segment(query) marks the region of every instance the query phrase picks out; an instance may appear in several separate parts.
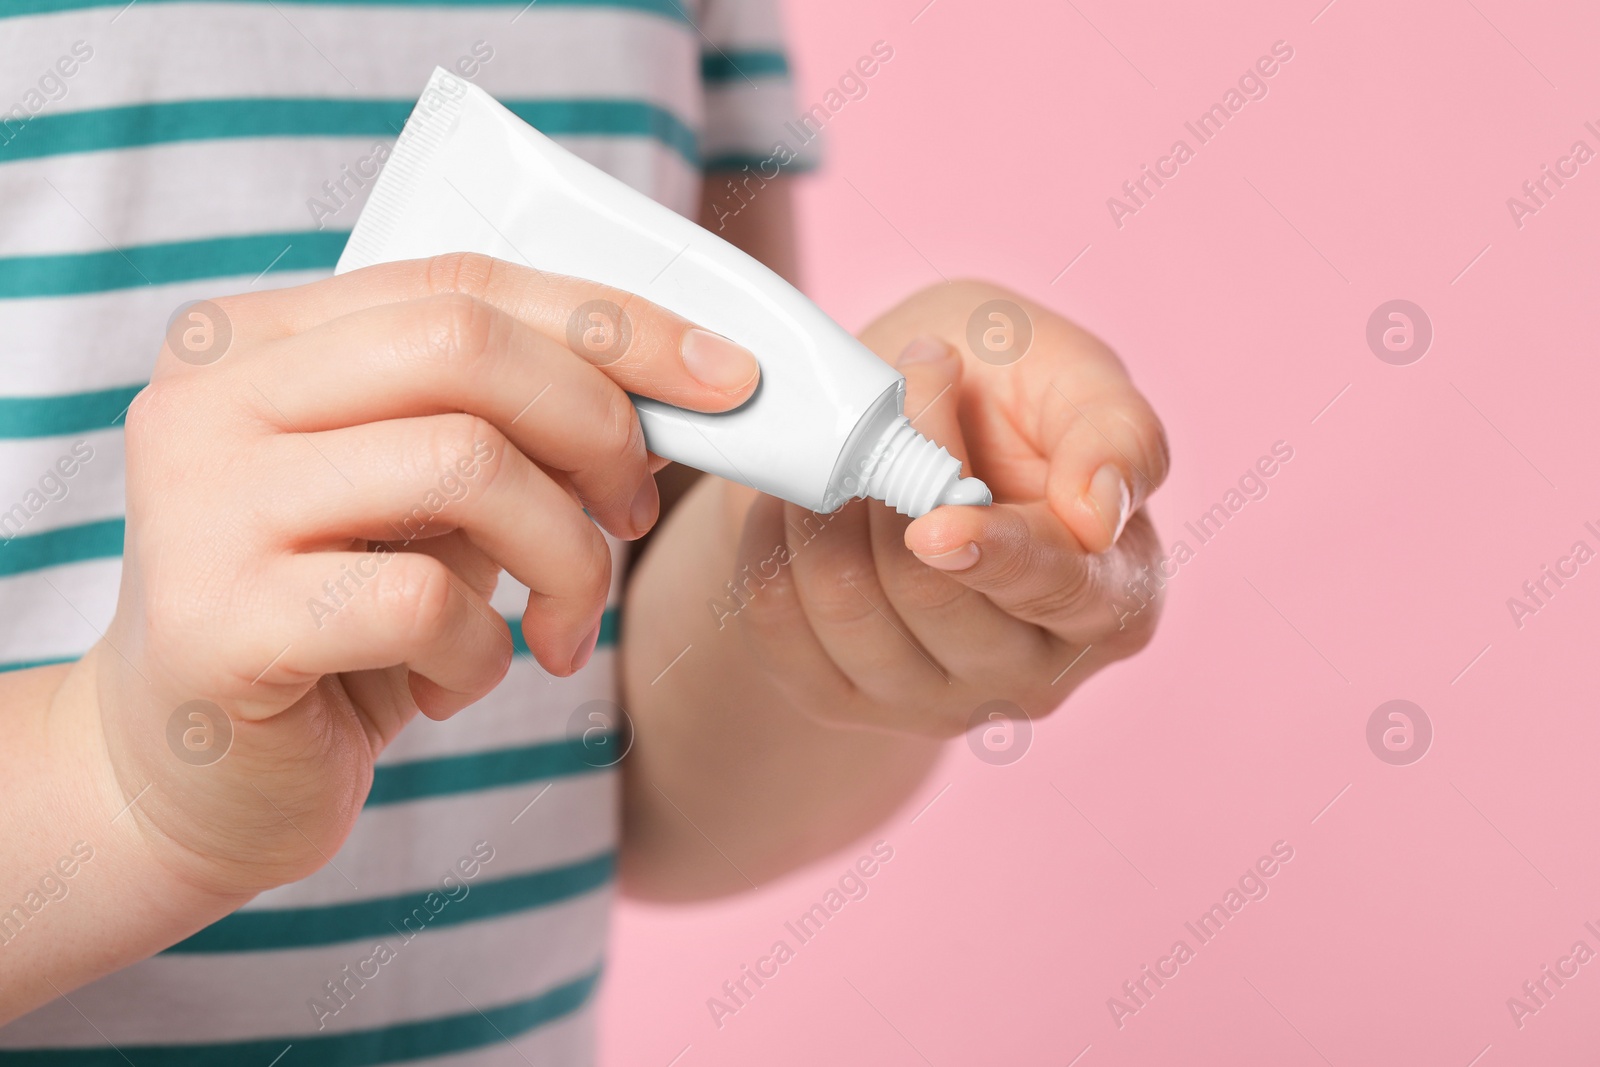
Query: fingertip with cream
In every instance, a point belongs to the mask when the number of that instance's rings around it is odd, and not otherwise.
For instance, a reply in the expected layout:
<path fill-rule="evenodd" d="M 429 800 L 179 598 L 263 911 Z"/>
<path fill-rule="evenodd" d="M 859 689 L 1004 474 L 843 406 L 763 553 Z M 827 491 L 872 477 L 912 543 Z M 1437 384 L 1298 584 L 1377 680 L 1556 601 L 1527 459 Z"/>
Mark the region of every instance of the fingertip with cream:
<path fill-rule="evenodd" d="M 1084 502 L 1095 515 L 1103 528 L 1106 537 L 1102 550 L 1112 547 L 1120 537 L 1132 513 L 1132 492 L 1127 480 L 1122 473 L 1114 464 L 1106 463 L 1097 470 L 1091 479 L 1083 498 Z"/>

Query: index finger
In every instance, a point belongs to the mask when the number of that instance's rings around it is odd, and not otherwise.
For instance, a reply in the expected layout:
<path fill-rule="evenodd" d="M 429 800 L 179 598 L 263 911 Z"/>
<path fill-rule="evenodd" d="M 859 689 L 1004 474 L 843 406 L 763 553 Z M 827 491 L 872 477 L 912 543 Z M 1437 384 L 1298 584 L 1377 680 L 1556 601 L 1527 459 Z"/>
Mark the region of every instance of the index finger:
<path fill-rule="evenodd" d="M 456 253 L 426 259 L 379 264 L 289 290 L 240 295 L 220 302 L 233 321 L 236 339 L 270 340 L 297 334 L 337 318 L 375 306 L 452 293 L 463 294 L 492 305 L 598 367 L 625 390 L 693 410 L 719 412 L 738 406 L 752 394 L 759 376 L 759 364 L 748 350 L 636 295 L 580 279 L 545 272 L 472 253 Z"/>
<path fill-rule="evenodd" d="M 1049 381 L 1041 401 L 1042 442 L 1048 465 L 1044 494 L 1054 512 L 1089 552 L 1105 551 L 1118 541 L 1129 520 L 1165 480 L 1170 464 L 1164 428 L 1152 407 L 1124 375 L 1068 375 Z"/>

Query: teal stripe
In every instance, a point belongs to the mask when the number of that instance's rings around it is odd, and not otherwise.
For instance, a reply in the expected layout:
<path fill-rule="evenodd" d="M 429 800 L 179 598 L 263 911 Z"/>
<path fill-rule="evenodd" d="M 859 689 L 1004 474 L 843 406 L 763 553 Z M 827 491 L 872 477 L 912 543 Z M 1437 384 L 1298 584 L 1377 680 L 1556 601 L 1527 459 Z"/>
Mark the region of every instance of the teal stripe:
<path fill-rule="evenodd" d="M 140 390 L 144 387 L 142 383 L 89 392 L 39 397 L 0 397 L 0 439 L 18 439 L 79 434 L 112 428 Z"/>
<path fill-rule="evenodd" d="M 609 769 L 592 763 L 594 759 L 580 741 L 564 739 L 557 741 L 377 766 L 366 804 L 371 807 L 441 796 L 481 791 L 549 779 L 592 773 Z"/>
<path fill-rule="evenodd" d="M 93 560 L 120 557 L 122 553 L 125 521 L 121 517 L 54 529 L 35 534 L 26 534 L 0 539 L 0 578 L 56 566 Z"/>
<path fill-rule="evenodd" d="M 782 51 L 768 50 L 731 50 L 701 55 L 701 74 L 703 82 L 717 84 L 761 77 L 783 77 L 789 74 L 790 70 L 786 55 Z"/>
<path fill-rule="evenodd" d="M 542 100 L 538 101 L 502 101 L 509 110 L 548 136 L 632 136 L 649 137 L 675 150 L 692 166 L 700 166 L 698 135 L 671 111 L 644 101 L 618 100 Z"/>
<path fill-rule="evenodd" d="M 295 1035 L 228 1043 L 155 1046 L 122 1044 L 119 1048 L 103 1047 L 0 1051 L 0 1064 L 9 1067 L 127 1067 L 129 1063 L 167 1067 L 212 1067 L 217 1064 L 265 1066 L 282 1058 L 282 1067 L 367 1067 L 445 1055 L 497 1044 L 574 1013 L 589 1001 L 601 975 L 599 969 L 532 998 L 436 1018 L 335 1035 Z"/>
<path fill-rule="evenodd" d="M 607 885 L 614 875 L 616 853 L 610 850 L 573 864 L 495 879 L 479 879 L 471 882 L 467 893 L 450 902 L 438 889 L 315 907 L 237 911 L 165 950 L 165 954 L 204 954 L 275 951 L 363 940 L 401 938 L 404 930 L 427 930 L 473 922 L 553 905 Z M 431 897 L 438 910 L 427 907 Z M 409 928 L 403 924 L 416 913 Z"/>
<path fill-rule="evenodd" d="M 13 138 L 0 149 L 0 162 L 168 143 L 241 137 L 396 136 L 413 107 L 412 101 L 302 98 L 248 98 L 187 100 L 126 105 L 72 112 L 48 113 L 33 118 L 24 125 L 3 127 Z"/>
<path fill-rule="evenodd" d="M 237 98 L 189 100 L 136 104 L 90 110 L 41 114 L 20 126 L 0 126 L 0 163 L 50 156 L 204 140 L 279 137 L 372 137 L 394 139 L 415 105 L 413 100 L 374 100 L 315 98 Z M 504 100 L 508 109 L 550 136 L 606 135 L 650 137 L 674 149 L 698 166 L 698 141 L 694 131 L 670 111 L 647 101 L 610 99 Z"/>
<path fill-rule="evenodd" d="M 134 246 L 107 251 L 21 256 L 0 258 L 0 299 L 65 296 L 212 278 L 254 276 L 268 272 L 332 270 L 348 238 L 348 231 L 300 231 L 242 235 Z"/>
<path fill-rule="evenodd" d="M 536 8 L 565 7 L 607 8 L 637 11 L 661 16 L 684 25 L 690 24 L 687 13 L 677 0 L 537 0 Z M 387 6 L 403 8 L 424 7 L 524 7 L 529 0 L 343 0 L 336 4 L 321 0 L 279 0 L 297 5 L 308 4 L 331 7 L 354 7 Z M 110 7 L 120 8 L 127 5 L 127 0 L 0 0 L 0 18 Z M 212 0 L 212 2 L 251 3 L 265 4 L 268 0 Z M 141 4 L 178 2 L 182 0 L 137 0 Z"/>
<path fill-rule="evenodd" d="M 16 671 L 75 662 L 79 657 L 73 656 L 41 659 L 28 661 L 15 661 L 7 663 L 0 663 L 0 673 Z"/>
<path fill-rule="evenodd" d="M 741 171 L 748 167 L 760 174 L 768 174 L 773 166 L 777 166 L 780 172 L 785 174 L 806 173 L 815 170 L 815 163 L 808 159 L 798 158 L 783 164 L 771 154 L 766 156 L 750 153 L 727 153 L 708 158 L 703 163 L 702 170 L 707 173 L 722 171 Z"/>

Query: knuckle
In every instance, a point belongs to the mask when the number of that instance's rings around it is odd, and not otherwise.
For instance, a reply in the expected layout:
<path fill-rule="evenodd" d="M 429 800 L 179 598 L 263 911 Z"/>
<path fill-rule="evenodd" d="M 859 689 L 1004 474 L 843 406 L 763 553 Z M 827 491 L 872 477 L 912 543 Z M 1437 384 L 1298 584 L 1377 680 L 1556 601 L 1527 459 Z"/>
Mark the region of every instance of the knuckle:
<path fill-rule="evenodd" d="M 969 595 L 966 587 L 931 567 L 917 565 L 903 568 L 893 582 L 894 599 L 916 613 L 938 614 L 947 611 Z"/>
<path fill-rule="evenodd" d="M 580 595 L 602 602 L 609 592 L 611 581 L 611 554 L 604 537 L 593 524 L 584 518 L 587 529 L 585 537 L 587 544 L 584 550 L 577 552 L 570 561 L 570 579 Z"/>
<path fill-rule="evenodd" d="M 634 293 L 606 286 L 590 288 L 588 300 L 613 305 L 618 320 L 614 325 L 623 339 L 622 350 L 603 362 L 611 372 L 635 372 L 647 364 L 653 355 L 664 348 L 675 348 L 681 327 L 675 330 L 670 327 L 676 319 L 649 300 Z"/>
<path fill-rule="evenodd" d="M 448 623 L 451 596 L 454 595 L 445 566 L 429 556 L 413 553 L 398 553 L 396 559 L 381 569 L 373 588 L 374 608 L 379 618 L 391 620 L 403 642 L 412 645 L 429 642 L 443 633 Z"/>
<path fill-rule="evenodd" d="M 503 466 L 508 447 L 497 429 L 486 420 L 477 415 L 459 413 L 433 418 L 434 427 L 422 455 L 428 469 L 418 472 L 430 486 L 441 477 L 475 469 L 480 482 L 486 483 L 493 480 Z"/>
<path fill-rule="evenodd" d="M 427 262 L 425 277 L 428 290 L 435 294 L 458 293 L 482 299 L 488 292 L 497 269 L 497 261 L 492 257 L 480 253 L 458 252 L 431 257 Z"/>
<path fill-rule="evenodd" d="M 1063 565 L 1052 566 L 1032 558 L 1032 554 L 1026 550 L 1009 558 L 999 570 L 996 583 L 1029 591 L 1020 593 L 1011 601 L 1014 611 L 1025 618 L 1044 618 L 1062 615 L 1076 615 L 1088 607 L 1094 598 L 1096 585 L 1089 568 L 1094 565 L 1093 559 L 1085 566 Z"/>
<path fill-rule="evenodd" d="M 453 371 L 465 373 L 469 367 L 487 353 L 494 341 L 499 316 L 491 306 L 474 296 L 462 293 L 444 293 L 428 301 L 423 312 L 423 327 L 426 337 L 426 354 Z"/>
<path fill-rule="evenodd" d="M 875 584 L 876 576 L 870 567 L 842 566 L 830 570 L 825 574 L 811 576 L 809 581 L 804 582 L 803 597 L 808 615 L 821 624 L 846 627 L 859 625 L 877 614 L 876 608 L 863 590 L 863 586 Z"/>
<path fill-rule="evenodd" d="M 125 428 L 130 452 L 138 444 L 144 443 L 152 432 L 163 426 L 170 427 L 174 418 L 180 414 L 179 391 L 169 380 L 165 382 L 153 382 L 136 394 L 129 406 L 125 418 Z"/>
<path fill-rule="evenodd" d="M 603 454 L 623 463 L 632 462 L 644 463 L 645 445 L 642 428 L 634 404 L 623 390 L 608 383 L 600 401 L 601 408 L 596 425 L 599 447 Z"/>
<path fill-rule="evenodd" d="M 192 432 L 198 417 L 217 404 L 216 391 L 196 378 L 184 376 L 169 376 L 151 382 L 135 396 L 124 417 L 124 442 L 127 474 L 131 484 L 152 470 L 166 470 L 177 459 L 181 462 L 182 450 L 174 450 L 174 440 Z M 207 455 L 208 465 L 215 464 L 217 442 L 212 441 Z"/>
<path fill-rule="evenodd" d="M 779 544 L 758 560 L 744 563 L 724 587 L 724 595 L 714 602 L 713 612 L 721 626 L 729 615 L 747 618 L 753 632 L 782 641 L 803 614 L 787 564 L 790 557 L 787 545 Z"/>

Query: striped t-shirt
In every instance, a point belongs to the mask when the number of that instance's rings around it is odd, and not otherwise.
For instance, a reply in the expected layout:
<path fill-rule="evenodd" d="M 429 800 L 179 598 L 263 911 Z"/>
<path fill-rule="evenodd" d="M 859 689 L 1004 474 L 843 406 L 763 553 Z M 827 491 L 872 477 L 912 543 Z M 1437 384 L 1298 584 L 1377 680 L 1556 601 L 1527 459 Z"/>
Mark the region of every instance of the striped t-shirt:
<path fill-rule="evenodd" d="M 84 653 L 113 616 L 125 520 L 121 417 L 146 378 L 174 309 L 198 297 L 303 283 L 329 274 L 395 135 L 436 64 L 468 77 L 580 155 L 684 214 L 697 209 L 702 171 L 807 157 L 785 124 L 794 117 L 774 0 L 208 0 L 0 0 L 0 670 L 69 661 Z M 527 591 L 505 576 L 493 603 L 510 620 L 520 651 L 505 681 L 485 700 L 445 723 L 417 720 L 380 758 L 371 795 L 347 842 L 327 867 L 303 881 L 271 891 L 180 944 L 0 1028 L 0 1063 L 338 1065 L 403 1062 L 448 1065 L 579 1064 L 593 1060 L 593 994 L 602 966 L 618 831 L 618 774 L 566 740 L 588 729 L 615 691 L 616 583 L 592 663 L 572 679 L 550 679 L 527 654 L 516 623 Z M 7 939 L 39 935 L 19 922 L 0 926 L 0 954 Z"/>

